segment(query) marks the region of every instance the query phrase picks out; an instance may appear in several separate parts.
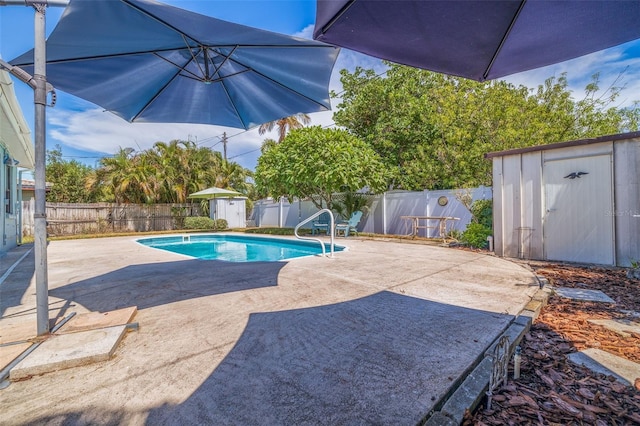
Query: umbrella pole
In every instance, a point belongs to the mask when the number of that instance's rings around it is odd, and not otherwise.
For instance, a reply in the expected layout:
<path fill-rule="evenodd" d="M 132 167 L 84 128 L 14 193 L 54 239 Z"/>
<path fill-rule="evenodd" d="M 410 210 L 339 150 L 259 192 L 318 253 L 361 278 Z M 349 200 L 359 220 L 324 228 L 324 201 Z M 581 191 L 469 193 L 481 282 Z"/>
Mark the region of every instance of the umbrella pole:
<path fill-rule="evenodd" d="M 46 59 L 45 26 L 45 16 L 46 4 L 32 4 L 35 10 L 34 29 L 35 36 L 34 57 L 34 78 L 36 85 L 34 93 L 35 115 L 35 134 L 34 138 L 35 146 L 35 203 L 34 216 L 36 295 L 37 317 L 37 335 L 49 334 L 48 289 L 47 249 L 46 208 L 46 179 L 45 175 L 46 153 Z"/>

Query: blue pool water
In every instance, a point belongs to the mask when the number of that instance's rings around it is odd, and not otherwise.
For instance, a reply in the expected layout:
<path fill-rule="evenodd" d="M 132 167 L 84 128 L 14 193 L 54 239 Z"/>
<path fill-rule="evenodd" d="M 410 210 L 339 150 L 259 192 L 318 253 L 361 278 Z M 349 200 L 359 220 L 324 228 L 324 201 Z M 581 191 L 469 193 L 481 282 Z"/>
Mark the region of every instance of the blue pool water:
<path fill-rule="evenodd" d="M 151 247 L 185 255 L 200 259 L 240 262 L 277 261 L 299 257 L 321 254 L 322 250 L 320 244 L 316 242 L 312 242 L 279 238 L 258 237 L 218 234 L 212 235 L 199 235 L 159 237 L 137 239 L 138 243 Z M 344 247 L 334 245 L 334 251 L 342 251 Z M 325 249 L 328 254 L 330 250 L 329 244 L 325 244 Z"/>

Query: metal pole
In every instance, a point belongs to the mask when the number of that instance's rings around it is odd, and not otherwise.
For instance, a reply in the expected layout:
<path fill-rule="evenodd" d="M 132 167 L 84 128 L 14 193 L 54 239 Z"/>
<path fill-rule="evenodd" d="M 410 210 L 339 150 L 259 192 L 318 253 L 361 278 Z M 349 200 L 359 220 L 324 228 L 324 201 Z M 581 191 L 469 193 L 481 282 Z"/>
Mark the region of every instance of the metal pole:
<path fill-rule="evenodd" d="M 18 69 L 10 72 L 34 88 L 34 95 L 35 115 L 34 119 L 35 165 L 35 177 L 34 240 L 35 257 L 37 328 L 38 335 L 49 334 L 48 292 L 46 212 L 46 193 L 45 189 L 46 181 L 45 173 L 46 155 L 46 101 L 47 93 L 46 70 L 46 27 L 45 12 L 47 6 L 66 6 L 70 0 L 0 0 L 0 6 L 15 5 L 31 6 L 35 9 L 34 28 L 35 41 L 34 46 L 34 76 L 32 81 L 25 80 L 26 74 Z M 3 62 L 0 66 L 9 69 Z"/>
<path fill-rule="evenodd" d="M 36 83 L 36 87 L 34 91 L 35 119 L 34 125 L 35 129 L 35 187 L 34 234 L 36 289 L 37 323 L 37 335 L 49 334 L 48 289 L 47 248 L 45 172 L 46 156 L 46 56 L 45 29 L 45 18 L 46 4 L 32 4 L 35 10 L 34 29 L 35 36 L 34 57 L 34 79 Z"/>
<path fill-rule="evenodd" d="M 17 194 L 17 205 L 16 214 L 17 212 L 18 225 L 16 230 L 17 244 L 22 246 L 23 240 L 23 209 L 22 186 L 22 175 L 24 170 L 18 171 Z"/>

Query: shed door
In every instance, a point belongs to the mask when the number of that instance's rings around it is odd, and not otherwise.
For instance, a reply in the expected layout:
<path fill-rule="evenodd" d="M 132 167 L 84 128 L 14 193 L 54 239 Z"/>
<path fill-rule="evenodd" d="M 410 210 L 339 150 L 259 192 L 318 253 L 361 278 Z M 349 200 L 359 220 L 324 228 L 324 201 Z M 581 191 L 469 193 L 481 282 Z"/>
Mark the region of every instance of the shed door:
<path fill-rule="evenodd" d="M 597 155 L 593 156 L 545 161 L 543 173 L 545 195 L 544 246 L 546 259 L 575 262 L 592 263 L 614 265 L 614 238 L 612 168 L 611 155 Z"/>

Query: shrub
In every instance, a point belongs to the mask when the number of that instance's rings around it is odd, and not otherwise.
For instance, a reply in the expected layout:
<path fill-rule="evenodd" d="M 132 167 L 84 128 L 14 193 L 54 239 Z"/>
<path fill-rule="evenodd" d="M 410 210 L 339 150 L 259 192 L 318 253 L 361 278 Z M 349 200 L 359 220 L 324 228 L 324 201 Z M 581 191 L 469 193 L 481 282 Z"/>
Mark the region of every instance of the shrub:
<path fill-rule="evenodd" d="M 213 222 L 215 222 L 214 227 L 215 230 L 223 230 L 228 229 L 228 221 L 227 223 L 226 219 L 217 219 Z"/>
<path fill-rule="evenodd" d="M 185 229 L 202 229 L 211 230 L 226 229 L 227 222 L 223 219 L 218 219 L 215 221 L 207 217 L 186 217 L 184 221 L 184 225 Z M 222 225 L 221 221 L 225 222 L 224 223 L 224 227 L 220 228 L 218 227 Z"/>
<path fill-rule="evenodd" d="M 492 199 L 485 199 L 481 200 L 477 200 L 471 205 L 470 209 L 472 216 L 472 222 L 482 225 L 487 228 L 492 229 Z"/>
<path fill-rule="evenodd" d="M 451 229 L 447 234 L 447 238 L 449 238 L 458 241 L 460 240 L 462 235 L 462 231 L 455 229 Z"/>
<path fill-rule="evenodd" d="M 461 237 L 461 241 L 466 244 L 472 247 L 477 248 L 484 248 L 487 244 L 487 237 L 492 234 L 492 229 L 485 226 L 479 223 L 470 223 L 467 228 L 463 233 Z"/>

